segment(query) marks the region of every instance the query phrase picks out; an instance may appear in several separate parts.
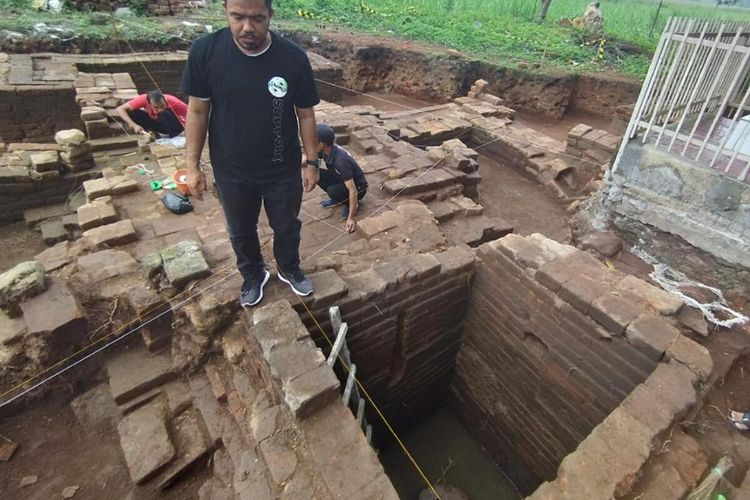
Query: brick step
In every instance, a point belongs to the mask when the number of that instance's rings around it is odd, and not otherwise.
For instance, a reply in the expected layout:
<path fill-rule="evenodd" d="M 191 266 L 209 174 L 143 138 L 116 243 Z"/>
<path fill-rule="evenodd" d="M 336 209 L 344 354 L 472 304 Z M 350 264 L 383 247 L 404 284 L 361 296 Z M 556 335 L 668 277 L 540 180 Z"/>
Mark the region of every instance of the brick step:
<path fill-rule="evenodd" d="M 124 135 L 116 135 L 118 136 L 108 137 L 97 139 L 93 139 L 89 141 L 93 152 L 109 151 L 127 149 L 134 149 L 138 147 L 138 142 L 137 138 Z"/>

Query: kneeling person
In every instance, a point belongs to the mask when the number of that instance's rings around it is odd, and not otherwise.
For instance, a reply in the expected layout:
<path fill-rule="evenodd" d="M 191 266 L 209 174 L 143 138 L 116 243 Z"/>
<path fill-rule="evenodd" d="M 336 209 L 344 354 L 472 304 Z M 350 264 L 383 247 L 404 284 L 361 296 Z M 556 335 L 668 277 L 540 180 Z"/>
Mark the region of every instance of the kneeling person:
<path fill-rule="evenodd" d="M 186 104 L 176 97 L 156 91 L 152 91 L 145 94 L 141 94 L 128 102 L 121 105 L 117 108 L 118 114 L 129 126 L 134 133 L 141 133 L 146 132 L 166 135 L 171 138 L 181 134 L 184 130 L 188 108 Z"/>
<path fill-rule="evenodd" d="M 368 185 L 364 173 L 353 157 L 343 148 L 335 144 L 335 133 L 331 127 L 321 123 L 317 128 L 317 136 L 319 144 L 319 153 L 325 161 L 326 169 L 320 169 L 320 177 L 318 186 L 328 193 L 329 198 L 320 204 L 324 207 L 331 207 L 342 204 L 344 205 L 342 216 L 346 221 L 346 230 L 351 233 L 356 229 L 355 217 L 357 213 L 358 203 L 366 194 Z"/>

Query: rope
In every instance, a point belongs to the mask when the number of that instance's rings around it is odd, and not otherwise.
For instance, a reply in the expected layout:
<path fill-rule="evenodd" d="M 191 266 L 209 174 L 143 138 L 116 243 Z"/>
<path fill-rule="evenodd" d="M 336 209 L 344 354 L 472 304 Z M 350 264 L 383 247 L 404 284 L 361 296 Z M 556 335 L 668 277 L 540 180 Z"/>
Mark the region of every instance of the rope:
<path fill-rule="evenodd" d="M 138 331 L 145 326 L 167 314 L 178 309 L 196 297 L 232 277 L 239 271 L 234 271 L 223 278 L 200 290 L 173 306 L 122 335 L 95 350 L 40 381 L 16 395 L 0 403 L 0 409 L 8 405 L 87 360 L 99 353 L 109 348 Z M 113 333 L 87 346 L 57 363 L 44 371 L 3 393 L 0 397 L 4 397 L 17 389 L 44 374 L 72 359 L 79 354 L 100 342 L 104 339 L 111 337 Z"/>

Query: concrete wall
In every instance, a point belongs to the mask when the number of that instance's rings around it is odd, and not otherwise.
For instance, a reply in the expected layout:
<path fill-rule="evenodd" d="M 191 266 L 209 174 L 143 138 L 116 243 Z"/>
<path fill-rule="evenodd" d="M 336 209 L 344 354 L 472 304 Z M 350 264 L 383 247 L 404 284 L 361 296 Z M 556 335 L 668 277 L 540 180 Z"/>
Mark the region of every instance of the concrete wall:
<path fill-rule="evenodd" d="M 539 481 L 555 479 L 559 463 L 641 383 L 647 378 L 680 334 L 662 317 L 676 313 L 681 305 L 680 301 L 640 280 L 609 269 L 587 253 L 536 235 L 526 238 L 510 235 L 479 247 L 478 253 L 481 263 L 476 275 L 451 392 L 453 404 L 492 456 L 527 494 Z"/>
<path fill-rule="evenodd" d="M 689 244 L 715 257 L 730 267 L 750 268 L 750 185 L 719 174 L 715 171 L 662 151 L 650 145 L 642 145 L 637 141 L 632 141 L 627 147 L 612 180 L 607 200 L 613 213 L 622 217 L 620 224 L 627 230 L 637 231 L 632 223 L 637 222 L 680 237 Z"/>

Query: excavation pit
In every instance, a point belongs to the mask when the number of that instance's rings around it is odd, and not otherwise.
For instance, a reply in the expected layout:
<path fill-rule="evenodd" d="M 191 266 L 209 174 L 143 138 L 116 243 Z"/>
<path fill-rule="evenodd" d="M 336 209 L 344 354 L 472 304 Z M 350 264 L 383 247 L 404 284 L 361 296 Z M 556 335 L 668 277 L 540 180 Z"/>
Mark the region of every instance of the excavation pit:
<path fill-rule="evenodd" d="M 673 425 L 701 398 L 696 390 L 711 378 L 712 356 L 688 335 L 674 297 L 569 244 L 567 208 L 594 192 L 618 144 L 602 119 L 596 128 L 572 123 L 569 132 L 551 137 L 537 131 L 545 122 L 517 120 L 513 100 L 529 91 L 505 92 L 506 102 L 460 66 L 439 88 L 420 89 L 413 80 L 397 82 L 421 55 L 388 58 L 387 47 L 355 51 L 359 65 L 344 65 L 344 49 L 326 45 L 320 51 L 337 62 L 320 66 L 341 69 L 342 87 L 363 76 L 361 90 L 370 92 L 376 73 L 390 74 L 376 91 L 400 90 L 406 94 L 383 104 L 339 93 L 342 105 L 326 101 L 317 110 L 319 121 L 334 124 L 339 142 L 352 152 L 368 174 L 372 190 L 364 200 L 358 232 L 344 236 L 337 211 L 320 208 L 321 192 L 306 195 L 302 206 L 304 268 L 314 279 L 317 294 L 302 303 L 273 279 L 261 308 L 239 313 L 236 298 L 239 285 L 220 206 L 213 192 L 189 215 L 179 217 L 164 210 L 143 174 L 129 167 L 140 163 L 166 177 L 182 166 L 182 152 L 166 147 L 137 145 L 120 136 L 91 138 L 100 125 L 85 128 L 96 149 L 91 183 L 78 182 L 89 204 L 99 201 L 118 221 L 97 219 L 90 228 L 57 212 L 48 218 L 61 224 L 66 239 L 36 256 L 48 270 L 48 289 L 20 304 L 22 314 L 9 321 L 27 330 L 2 343 L 4 388 L 17 383 L 89 345 L 84 339 L 68 344 L 50 341 L 85 320 L 88 342 L 131 332 L 121 344 L 61 378 L 71 389 L 61 402 L 79 409 L 92 399 L 109 409 L 102 428 L 111 438 L 120 464 L 100 478 L 102 482 L 118 480 L 135 499 L 181 495 L 204 498 L 241 495 L 251 498 L 413 498 L 426 487 L 399 455 L 381 414 L 417 457 L 431 483 L 453 485 L 475 498 L 607 498 L 626 494 Z M 82 480 L 74 468 L 64 468 L 54 483 L 39 472 L 40 486 L 20 486 L 40 449 L 24 444 L 23 404 L 32 404 L 37 421 L 54 416 L 54 406 L 36 392 L 37 402 L 20 401 L 0 427 L 0 433 L 22 443 L 0 495 L 14 497 L 30 492 L 54 493 Z M 357 409 L 341 404 L 349 370 L 325 364 L 336 332 L 328 313 L 336 305 L 348 327 L 347 343 L 359 382 L 367 391 L 363 417 L 372 427 L 373 449 Z M 128 72 L 127 89 L 140 92 L 147 83 L 135 62 L 104 57 L 75 67 L 74 79 L 94 79 L 78 91 Z M 176 245 L 200 252 L 208 268 L 176 277 L 163 270 Z M 566 96 L 545 113 L 557 117 L 570 109 L 584 79 L 569 79 Z M 175 86 L 180 61 L 163 65 L 165 86 Z M 79 436 L 90 436 L 91 422 L 66 415 Z M 45 304 L 63 298 L 68 307 L 45 316 Z M 152 449 L 144 458 L 135 451 L 158 441 L 174 454 Z M 106 110 L 119 87 L 94 98 Z M 260 221 L 261 241 L 268 246 L 273 236 L 266 221 Z M 524 101 L 521 107 L 539 112 L 542 100 Z M 87 482 L 80 493 L 97 495 L 97 483 Z M 144 441 L 133 430 L 143 425 L 153 433 Z M 117 132 L 115 122 L 105 119 L 106 134 Z M 72 458 L 51 457 L 50 468 Z M 41 311 L 42 323 L 25 311 Z"/>

